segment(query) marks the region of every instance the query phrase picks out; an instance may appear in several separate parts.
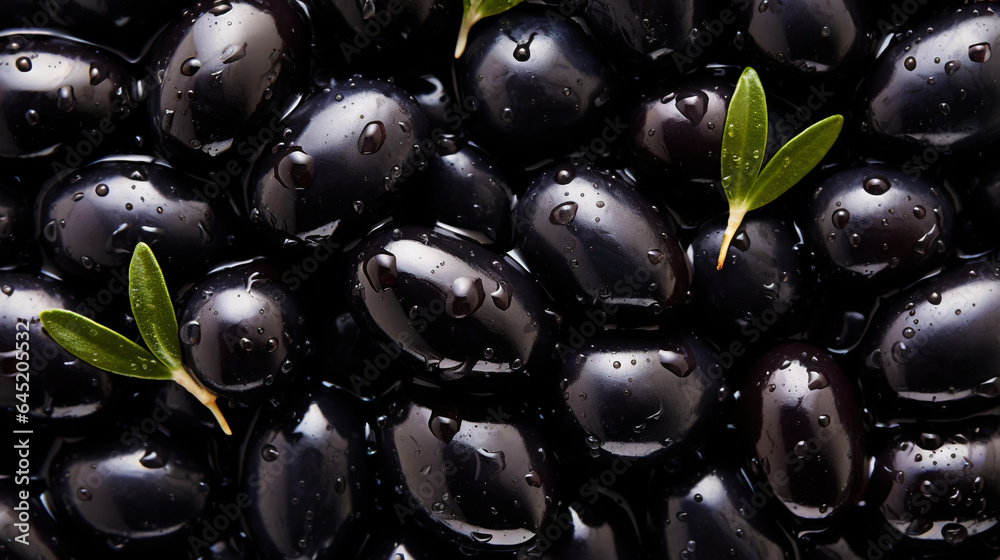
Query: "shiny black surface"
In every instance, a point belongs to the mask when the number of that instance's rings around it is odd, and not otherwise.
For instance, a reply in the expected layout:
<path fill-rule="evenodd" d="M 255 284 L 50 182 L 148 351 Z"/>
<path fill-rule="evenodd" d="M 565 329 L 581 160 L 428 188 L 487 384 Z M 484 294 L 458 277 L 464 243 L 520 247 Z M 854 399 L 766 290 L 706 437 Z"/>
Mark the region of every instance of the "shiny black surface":
<path fill-rule="evenodd" d="M 881 516 L 885 529 L 892 532 L 894 538 L 920 547 L 923 552 L 933 552 L 937 547 L 955 554 L 959 545 L 971 545 L 986 538 L 995 538 L 1000 517 L 1000 488 L 998 484 L 1000 469 L 1000 437 L 995 423 L 943 424 L 910 427 L 894 437 L 878 454 L 867 498 Z"/>
<path fill-rule="evenodd" d="M 65 173 L 89 160 L 94 153 L 107 153 L 112 142 L 126 130 L 124 122 L 136 108 L 131 97 L 134 81 L 121 59 L 72 39 L 41 34 L 3 34 L 0 38 L 3 49 L 0 53 L 0 113 L 4 117 L 0 129 L 0 159 L 40 159 L 53 164 L 51 174 Z"/>
<path fill-rule="evenodd" d="M 755 492 L 738 471 L 727 466 L 718 465 L 702 473 L 677 479 L 660 472 L 655 475 L 649 491 L 652 500 L 650 515 L 651 541 L 648 545 L 653 554 L 663 558 L 698 558 L 748 560 L 790 560 L 798 557 L 797 547 L 788 535 L 776 524 L 767 510 L 758 509 L 753 505 Z"/>
<path fill-rule="evenodd" d="M 905 411 L 917 412 L 924 417 L 946 417 L 991 408 L 1000 394 L 997 378 L 1000 374 L 1000 340 L 996 337 L 997 319 L 1000 314 L 1000 266 L 995 252 L 985 258 L 970 262 L 938 276 L 925 280 L 891 299 L 877 313 L 861 347 L 871 378 L 867 390 L 879 395 L 880 408 L 890 415 Z"/>
<path fill-rule="evenodd" d="M 937 16 L 911 22 L 905 35 L 878 59 L 860 93 L 865 111 L 865 124 L 873 147 L 878 150 L 888 149 L 919 156 L 926 149 L 937 154 L 976 149 L 1000 138 L 1000 110 L 995 102 L 1000 82 L 1000 57 L 991 56 L 992 46 L 1000 44 L 1000 21 L 987 11 L 997 9 L 991 6 L 944 10 Z"/>
<path fill-rule="evenodd" d="M 466 50 L 456 67 L 459 97 L 476 107 L 469 121 L 489 150 L 501 158 L 528 163 L 538 161 L 541 153 L 555 153 L 588 142 L 592 132 L 598 134 L 611 106 L 617 99 L 617 79 L 594 41 L 587 36 L 579 25 L 570 19 L 555 17 L 544 7 L 524 4 L 497 17 L 484 19 L 473 27 Z M 607 126 L 623 132 L 627 121 L 611 119 Z"/>
<path fill-rule="evenodd" d="M 0 558 L 7 560 L 70 560 L 74 558 L 70 545 L 66 542 L 64 531 L 46 512 L 38 497 L 38 493 L 24 485 L 15 485 L 13 479 L 0 481 Z M 23 526 L 15 526 L 27 521 L 27 533 L 22 532 Z M 27 513 L 28 519 L 22 519 L 21 513 Z M 21 495 L 23 491 L 27 497 Z"/>
<path fill-rule="evenodd" d="M 867 464 L 859 402 L 853 382 L 827 353 L 813 346 L 797 342 L 788 342 L 772 348 L 756 361 L 747 378 L 740 401 L 743 428 L 751 446 L 751 472 L 760 480 L 767 481 L 781 504 L 801 522 L 826 521 L 844 512 L 858 501 L 865 483 Z"/>
<path fill-rule="evenodd" d="M 662 332 L 625 331 L 600 334 L 576 351 L 561 346 L 556 352 L 564 359 L 559 375 L 561 394 L 575 427 L 579 429 L 577 448 L 588 452 L 592 457 L 610 460 L 619 458 L 651 460 L 692 448 L 714 427 L 725 401 L 731 396 L 723 378 L 723 369 L 713 355 L 714 347 L 697 336 Z"/>
<path fill-rule="evenodd" d="M 30 211 L 30 207 L 24 195 L 17 188 L 0 185 L 0 267 L 13 266 L 28 258 L 37 251 L 32 243 L 33 217 Z"/>
<path fill-rule="evenodd" d="M 715 324 L 726 327 L 750 343 L 789 332 L 807 309 L 815 290 L 813 274 L 803 254 L 799 236 L 790 220 L 777 218 L 776 213 L 763 210 L 748 214 L 730 246 L 724 269 L 717 270 L 718 253 L 728 221 L 728 216 L 721 216 L 707 222 L 699 228 L 692 244 L 694 258 L 693 307 L 712 319 Z"/>
<path fill-rule="evenodd" d="M 0 405 L 12 412 L 17 404 L 24 404 L 15 396 L 26 392 L 29 396 L 27 413 L 32 422 L 40 422 L 62 430 L 71 429 L 82 421 L 99 413 L 110 404 L 112 396 L 112 381 L 109 374 L 84 363 L 58 345 L 42 328 L 39 312 L 49 309 L 65 309 L 92 316 L 95 311 L 88 307 L 86 300 L 70 286 L 47 277 L 32 274 L 7 272 L 0 275 L 0 361 Z M 16 377 L 19 362 L 26 362 L 29 366 L 27 377 Z M 25 387 L 26 382 L 27 391 L 15 390 L 18 386 Z M 21 351 L 16 350 L 21 342 Z"/>
<path fill-rule="evenodd" d="M 345 401 L 329 392 L 301 394 L 279 408 L 263 410 L 245 446 L 242 474 L 243 491 L 250 501 L 243 513 L 249 533 L 262 557 L 269 560 L 308 558 L 324 558 L 336 552 L 348 555 L 354 539 L 358 539 L 357 526 L 360 517 L 369 507 L 368 467 L 366 458 L 365 427 Z"/>
<path fill-rule="evenodd" d="M 40 217 L 36 224 L 38 239 L 55 266 L 66 275 L 96 283 L 122 282 L 135 244 L 142 241 L 150 245 L 168 280 L 204 270 L 217 261 L 230 244 L 229 231 L 220 212 L 210 205 L 190 179 L 163 165 L 145 161 L 108 160 L 88 166 L 75 175 L 57 182 L 40 195 L 35 205 Z"/>
<path fill-rule="evenodd" d="M 289 238 L 318 243 L 325 239 L 352 240 L 389 216 L 397 202 L 397 191 L 411 183 L 414 175 L 422 171 L 436 144 L 428 132 L 425 118 L 418 104 L 404 91 L 386 82 L 359 79 L 335 83 L 303 104 L 287 119 L 280 143 L 264 153 L 254 166 L 248 198 L 251 219 Z"/>
<path fill-rule="evenodd" d="M 575 502 L 562 508 L 550 527 L 557 527 L 558 531 L 551 528 L 531 546 L 518 552 L 517 560 L 637 560 L 642 557 L 633 521 L 629 516 L 635 514 L 604 494 L 587 499 L 585 503 Z"/>
<path fill-rule="evenodd" d="M 278 271 L 266 261 L 258 260 L 251 263 L 220 270 L 200 281 L 187 293 L 186 303 L 177 311 L 183 361 L 201 383 L 218 395 L 231 397 L 240 402 L 252 402 L 279 390 L 289 382 L 302 355 L 305 338 L 305 318 L 297 297 L 281 279 Z"/>
<path fill-rule="evenodd" d="M 229 0 L 217 3 L 211 0 L 201 0 L 188 8 L 158 42 L 149 75 L 148 117 L 151 131 L 167 155 L 177 160 L 194 159 L 204 161 L 221 157 L 238 157 L 244 161 L 255 152 L 262 128 L 272 127 L 271 133 L 279 133 L 273 128 L 290 96 L 304 89 L 304 78 L 309 62 L 309 31 L 298 6 L 289 0 Z"/>
<path fill-rule="evenodd" d="M 717 42 L 721 45 L 729 34 L 723 26 L 718 4 L 724 4 L 716 0 L 592 0 L 586 4 L 585 18 L 588 27 L 601 43 L 609 47 L 618 57 L 617 62 L 651 71 L 669 71 L 677 74 L 696 68 L 696 60 L 704 55 L 707 60 L 706 49 L 702 46 L 710 36 L 709 46 Z M 728 11 L 729 24 L 735 20 L 734 12 Z M 705 29 L 708 20 L 716 20 L 712 27 Z M 707 34 L 698 42 L 701 33 Z"/>
<path fill-rule="evenodd" d="M 468 398 L 458 401 L 435 395 L 418 396 L 411 388 L 410 395 L 399 394 L 393 397 L 378 421 L 381 428 L 381 456 L 389 485 L 396 488 L 394 512 L 408 522 L 416 523 L 446 540 L 475 550 L 498 551 L 527 546 L 543 531 L 556 511 L 557 496 L 553 493 L 556 482 L 555 460 L 538 430 L 524 418 L 502 407 L 493 407 Z"/>
<path fill-rule="evenodd" d="M 821 279 L 865 287 L 873 293 L 916 280 L 942 262 L 952 246 L 955 223 L 954 206 L 943 188 L 929 176 L 913 174 L 912 170 L 879 164 L 868 164 L 837 172 L 817 185 L 805 208 L 803 219 L 803 233 L 821 271 Z"/>
<path fill-rule="evenodd" d="M 512 382 L 525 382 L 533 373 L 543 373 L 542 364 L 552 348 L 554 320 L 546 311 L 547 299 L 534 281 L 512 260 L 438 230 L 409 226 L 383 231 L 368 238 L 355 249 L 350 261 L 347 281 L 353 316 L 379 341 L 390 345 L 413 368 L 415 374 L 446 383 L 496 389 L 509 389 Z"/>
<path fill-rule="evenodd" d="M 515 242 L 526 263 L 554 297 L 567 304 L 602 311 L 612 323 L 617 319 L 632 324 L 646 325 L 656 323 L 685 301 L 690 282 L 690 266 L 674 231 L 675 225 L 669 213 L 656 207 L 617 174 L 585 166 L 567 164 L 555 167 L 538 176 L 529 187 L 515 209 Z"/>
<path fill-rule="evenodd" d="M 55 504 L 60 521 L 74 525 L 88 535 L 114 549 L 155 547 L 171 542 L 172 537 L 182 536 L 207 510 L 216 481 L 205 463 L 203 453 L 156 433 L 149 437 L 140 431 L 138 436 L 128 431 L 121 435 L 100 436 L 73 443 L 64 443 L 55 456 L 47 477 L 50 503 Z"/>
<path fill-rule="evenodd" d="M 437 213 L 438 220 L 446 224 L 481 233 L 489 240 L 505 248 L 511 244 L 511 218 L 512 195 L 499 161 L 474 144 L 464 144 L 455 151 L 441 150 L 431 160 L 426 174 L 433 206 Z"/>
<path fill-rule="evenodd" d="M 742 25 L 746 48 L 758 67 L 789 74 L 798 79 L 841 79 L 851 76 L 864 60 L 871 44 L 866 1 L 860 0 L 764 0 L 760 2 L 739 2 Z"/>

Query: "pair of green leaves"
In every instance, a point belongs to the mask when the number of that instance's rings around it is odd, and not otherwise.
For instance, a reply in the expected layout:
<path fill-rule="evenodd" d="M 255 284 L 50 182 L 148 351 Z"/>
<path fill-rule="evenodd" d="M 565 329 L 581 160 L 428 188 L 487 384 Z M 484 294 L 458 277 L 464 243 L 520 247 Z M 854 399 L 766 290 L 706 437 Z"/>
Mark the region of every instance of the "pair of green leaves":
<path fill-rule="evenodd" d="M 512 8 L 524 0 L 463 0 L 464 10 L 455 53 L 455 59 L 460 58 L 464 51 L 466 46 L 469 32 L 472 26 L 481 19 L 487 17 L 500 14 Z"/>
<path fill-rule="evenodd" d="M 158 380 L 173 380 L 180 384 L 210 409 L 226 434 L 231 436 L 231 431 L 216 403 L 216 397 L 193 378 L 183 365 L 175 313 L 162 272 L 149 246 L 140 242 L 134 250 L 128 273 L 130 305 L 139 330 L 148 350 L 112 330 L 72 311 L 57 309 L 43 311 L 40 315 L 43 327 L 54 340 L 74 356 L 98 368 L 124 376 Z"/>
<path fill-rule="evenodd" d="M 816 166 L 833 146 L 842 129 L 844 120 L 841 115 L 832 116 L 813 125 L 784 145 L 760 172 L 766 151 L 768 122 L 765 92 L 757 73 L 749 66 L 741 76 L 729 105 L 722 144 L 721 159 L 722 182 L 729 205 L 730 215 L 716 269 L 722 269 L 729 246 L 746 213 L 770 203 L 797 183 Z"/>

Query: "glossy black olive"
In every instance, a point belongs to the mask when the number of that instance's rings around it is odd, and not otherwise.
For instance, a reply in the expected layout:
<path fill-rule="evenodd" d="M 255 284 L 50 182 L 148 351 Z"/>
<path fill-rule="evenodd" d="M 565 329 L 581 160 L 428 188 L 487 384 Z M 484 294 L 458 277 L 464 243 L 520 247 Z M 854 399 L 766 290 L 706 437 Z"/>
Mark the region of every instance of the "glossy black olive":
<path fill-rule="evenodd" d="M 187 177 L 166 166 L 144 160 L 107 160 L 84 168 L 75 176 L 58 181 L 40 195 L 36 205 L 39 212 L 39 241 L 58 269 L 68 275 L 94 283 L 104 282 L 112 292 L 120 293 L 125 289 L 113 287 L 127 284 L 127 268 L 133 248 L 141 240 L 151 246 L 168 280 L 177 277 L 189 277 L 194 272 L 201 272 L 217 261 L 230 242 L 224 207 L 217 211 Z"/>
<path fill-rule="evenodd" d="M 71 545 L 66 542 L 66 533 L 48 514 L 38 497 L 37 492 L 25 485 L 14 483 L 14 479 L 0 481 L 0 558 L 7 560 L 73 560 Z"/>
<path fill-rule="evenodd" d="M 967 263 L 953 270 L 921 282 L 900 294 L 881 307 L 873 320 L 862 347 L 872 379 L 870 385 L 871 396 L 879 395 L 878 403 L 887 415 L 916 413 L 924 417 L 948 417 L 993 408 L 1000 393 L 1000 343 L 996 336 L 997 317 L 1000 312 L 1000 266 L 995 252 L 985 258 Z"/>
<path fill-rule="evenodd" d="M 438 220 L 446 224 L 481 234 L 485 237 L 484 241 L 506 247 L 510 245 L 512 221 L 511 213 L 512 195 L 499 162 L 475 144 L 466 144 L 453 151 L 441 151 L 431 159 L 426 175 L 429 183 L 433 207 L 437 214 Z"/>
<path fill-rule="evenodd" d="M 651 502 L 650 516 L 652 539 L 648 549 L 663 558 L 698 558 L 752 560 L 790 560 L 798 557 L 797 547 L 793 541 L 763 508 L 770 499 L 762 490 L 754 491 L 740 472 L 727 466 L 717 465 L 702 473 L 669 480 L 661 471 L 656 474 L 649 490 Z"/>
<path fill-rule="evenodd" d="M 727 328 L 752 344 L 762 339 L 773 338 L 792 329 L 810 303 L 815 286 L 812 272 L 802 253 L 799 235 L 790 221 L 777 218 L 772 211 L 751 212 L 743 221 L 730 247 L 724 268 L 717 271 L 717 261 L 728 219 L 726 215 L 709 221 L 700 227 L 692 244 L 695 280 L 692 284 L 693 306 L 716 325 Z"/>
<path fill-rule="evenodd" d="M 48 502 L 56 507 L 59 519 L 77 526 L 86 534 L 115 548 L 155 547 L 172 541 L 171 537 L 182 535 L 206 512 L 216 480 L 205 463 L 204 455 L 155 433 L 148 436 L 125 431 L 119 438 L 118 434 L 63 444 L 54 457 L 48 476 Z"/>
<path fill-rule="evenodd" d="M 997 97 L 1000 72 L 1000 58 L 991 57 L 992 44 L 1000 44 L 1000 22 L 984 9 L 970 8 L 944 10 L 932 18 L 909 21 L 909 31 L 880 57 L 869 73 L 869 78 L 861 93 L 866 113 L 864 118 L 872 147 L 877 150 L 891 150 L 917 156 L 920 160 L 935 161 L 943 154 L 986 146 L 1000 137 L 1000 112 L 993 100 Z"/>
<path fill-rule="evenodd" d="M 5 118 L 0 130 L 0 158 L 41 160 L 50 164 L 52 173 L 62 175 L 92 159 L 95 154 L 109 152 L 110 142 L 127 129 L 123 123 L 137 106 L 130 96 L 134 80 L 122 61 L 111 55 L 68 38 L 39 34 L 7 34 L 0 36 L 0 44 L 5 47 L 0 54 L 0 107 Z"/>
<path fill-rule="evenodd" d="M 877 457 L 867 498 L 882 518 L 879 529 L 908 544 L 919 544 L 923 552 L 933 552 L 936 546 L 955 553 L 961 545 L 969 545 L 995 534 L 1000 517 L 1000 438 L 995 423 L 980 423 L 970 424 L 943 424 L 908 428 L 888 442 Z"/>
<path fill-rule="evenodd" d="M 2 370 L 0 377 L 0 405 L 13 412 L 20 405 L 27 405 L 25 412 L 33 422 L 40 421 L 62 430 L 71 429 L 85 419 L 96 415 L 108 406 L 112 397 L 112 381 L 107 373 L 79 360 L 56 343 L 42 328 L 39 313 L 48 309 L 64 309 L 91 316 L 96 315 L 85 299 L 70 286 L 44 276 L 22 273 L 0 273 L 0 345 L 4 350 L 0 355 Z M 17 395 L 26 393 L 30 399 L 26 403 L 17 399 Z"/>
<path fill-rule="evenodd" d="M 498 17 L 484 19 L 473 27 L 465 53 L 458 63 L 457 76 L 459 91 L 463 104 L 471 98 L 476 108 L 469 121 L 486 148 L 505 160 L 528 163 L 537 161 L 541 153 L 555 153 L 580 145 L 580 139 L 600 133 L 599 127 L 605 126 L 621 136 L 628 123 L 615 118 L 605 118 L 617 94 L 617 79 L 594 41 L 587 36 L 578 24 L 568 18 L 552 17 L 552 11 L 542 6 L 523 5 Z"/>
<path fill-rule="evenodd" d="M 681 0 L 666 2 L 639 2 L 632 0 L 592 0 L 586 3 L 585 19 L 589 29 L 603 45 L 617 55 L 616 62 L 650 73 L 666 71 L 680 73 L 696 70 L 700 58 L 709 59 L 707 53 L 727 42 L 733 31 L 726 26 L 735 22 L 736 14 L 732 9 L 718 11 L 717 0 Z"/>
<path fill-rule="evenodd" d="M 571 418 L 580 432 L 579 448 L 589 450 L 591 456 L 597 458 L 634 460 L 660 458 L 693 447 L 715 426 L 723 402 L 730 396 L 723 377 L 723 369 L 713 355 L 714 348 L 697 336 L 660 332 L 626 331 L 597 335 L 576 351 L 560 346 L 556 352 L 563 360 L 559 385 Z"/>
<path fill-rule="evenodd" d="M 354 79 L 333 84 L 330 89 L 305 102 L 289 116 L 281 142 L 256 162 L 250 185 L 251 218 L 288 238 L 317 243 L 330 238 L 349 241 L 367 232 L 372 226 L 388 217 L 397 203 L 397 190 L 423 168 L 437 146 L 428 134 L 426 120 L 419 106 L 408 94 L 387 82 Z"/>
<path fill-rule="evenodd" d="M 868 52 L 871 42 L 868 14 L 864 2 L 853 0 L 824 0 L 806 1 L 762 0 L 758 1 L 733 2 L 740 6 L 746 49 L 760 68 L 780 72 L 798 79 L 829 78 L 841 79 L 851 77 Z"/>
<path fill-rule="evenodd" d="M 515 209 L 515 242 L 526 263 L 553 295 L 567 304 L 601 310 L 613 323 L 616 318 L 632 324 L 653 324 L 685 301 L 690 281 L 690 265 L 674 232 L 675 225 L 672 217 L 646 200 L 643 195 L 616 174 L 578 165 L 562 165 L 545 172 L 533 181 Z"/>
<path fill-rule="evenodd" d="M 757 360 L 749 374 L 741 398 L 743 427 L 751 444 L 751 470 L 759 479 L 767 481 L 781 504 L 800 522 L 825 521 L 844 512 L 858 501 L 865 482 L 867 463 L 859 404 L 852 381 L 827 353 L 809 344 L 790 342 L 772 348 Z"/>
<path fill-rule="evenodd" d="M 179 310 L 178 320 L 184 361 L 201 383 L 218 395 L 230 397 L 239 402 L 252 402 L 287 385 L 302 354 L 305 335 L 305 320 L 297 296 L 281 279 L 278 271 L 265 261 L 257 260 L 250 263 L 223 269 L 213 273 L 198 283 L 188 292 L 186 303 Z"/>
<path fill-rule="evenodd" d="M 287 0 L 228 0 L 224 2 L 201 0 L 189 8 L 159 40 L 150 70 L 150 88 L 148 108 L 151 129 L 160 146 L 170 157 L 206 161 L 237 152 L 242 159 L 252 156 L 254 151 L 245 140 L 259 135 L 253 128 L 279 119 L 290 96 L 305 88 L 302 82 L 308 65 L 308 29 L 297 5 Z"/>
<path fill-rule="evenodd" d="M 531 546 L 518 552 L 517 560 L 637 560 L 642 557 L 634 525 L 627 510 L 605 495 L 599 494 L 583 503 L 577 501 L 563 507 L 546 530 Z"/>
<path fill-rule="evenodd" d="M 366 443 L 366 428 L 345 401 L 329 392 L 303 394 L 279 408 L 263 410 L 246 444 L 242 468 L 243 497 L 247 502 L 240 505 L 251 537 L 261 555 L 268 560 L 327 557 L 335 551 L 346 553 L 353 547 L 359 521 L 368 507 L 369 494 Z"/>
<path fill-rule="evenodd" d="M 545 528 L 555 511 L 555 461 L 537 429 L 514 412 L 467 399 L 457 401 L 438 395 L 417 397 L 411 388 L 410 395 L 397 394 L 378 421 L 382 429 L 382 459 L 387 472 L 387 483 L 396 487 L 397 495 L 392 510 L 402 521 L 416 523 L 449 542 L 477 550 L 492 551 L 510 550 L 529 545 Z"/>
<path fill-rule="evenodd" d="M 819 184 L 805 209 L 805 236 L 821 270 L 821 281 L 845 282 L 850 286 L 861 286 L 873 293 L 916 280 L 942 262 L 952 245 L 955 220 L 954 206 L 942 188 L 929 177 L 887 165 L 868 164 L 863 166 L 837 172 Z"/>
<path fill-rule="evenodd" d="M 414 372 L 436 381 L 506 390 L 514 380 L 524 381 L 541 367 L 551 349 L 554 321 L 546 309 L 547 299 L 534 281 L 512 260 L 492 253 L 487 249 L 437 230 L 411 226 L 387 230 L 368 238 L 354 250 L 349 266 L 348 282 L 353 316 L 380 341 L 392 346 L 391 358 L 400 357 L 416 368 Z"/>

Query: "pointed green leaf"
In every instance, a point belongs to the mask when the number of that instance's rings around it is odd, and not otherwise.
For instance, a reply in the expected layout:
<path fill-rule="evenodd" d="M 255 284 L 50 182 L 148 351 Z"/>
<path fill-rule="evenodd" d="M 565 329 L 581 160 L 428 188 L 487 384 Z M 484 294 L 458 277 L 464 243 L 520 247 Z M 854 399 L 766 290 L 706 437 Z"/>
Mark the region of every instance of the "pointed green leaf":
<path fill-rule="evenodd" d="M 758 176 L 764 157 L 767 140 L 767 109 L 764 90 L 757 74 L 752 68 L 747 67 L 741 76 L 729 105 L 723 136 L 721 158 L 722 183 L 731 208 L 740 204 L 749 192 Z"/>
<path fill-rule="evenodd" d="M 173 378 L 171 371 L 145 349 L 117 333 L 79 314 L 65 310 L 54 309 L 43 311 L 40 315 L 43 327 L 54 340 L 73 355 L 87 363 L 104 370 L 120 375 L 150 379 L 168 380 Z"/>
<path fill-rule="evenodd" d="M 144 341 L 153 355 L 171 369 L 181 369 L 181 353 L 175 312 L 160 268 L 151 250 L 147 244 L 140 242 L 134 250 L 129 269 L 129 294 L 131 306 L 135 320 Z"/>
<path fill-rule="evenodd" d="M 760 175 L 751 193 L 746 199 L 746 211 L 762 207 L 775 199 L 796 184 L 820 162 L 835 143 L 842 129 L 844 121 L 842 115 L 835 115 L 813 125 L 783 146 L 771 160 Z"/>
<path fill-rule="evenodd" d="M 455 53 L 455 59 L 460 58 L 465 49 L 468 37 L 468 33 L 472 26 L 482 18 L 500 14 L 512 8 L 524 0 L 463 0 L 464 10 Z"/>

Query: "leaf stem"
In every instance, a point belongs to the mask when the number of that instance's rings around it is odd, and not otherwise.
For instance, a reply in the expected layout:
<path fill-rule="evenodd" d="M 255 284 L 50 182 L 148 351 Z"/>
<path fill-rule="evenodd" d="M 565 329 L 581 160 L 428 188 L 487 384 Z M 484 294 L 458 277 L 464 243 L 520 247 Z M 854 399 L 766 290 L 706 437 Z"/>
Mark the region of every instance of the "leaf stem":
<path fill-rule="evenodd" d="M 454 55 L 455 59 L 459 59 L 462 55 L 466 47 L 469 33 L 471 28 L 479 19 L 473 11 L 469 10 L 464 15 L 460 28 Z"/>
<path fill-rule="evenodd" d="M 183 367 L 172 370 L 173 380 L 182 386 L 212 412 L 220 426 L 226 435 L 232 435 L 232 431 L 217 404 L 217 396 L 202 385 Z"/>
<path fill-rule="evenodd" d="M 718 259 L 717 266 L 717 271 L 723 268 L 730 245 L 740 226 L 746 214 L 746 210 L 740 209 L 731 209 L 728 224 L 723 239 L 722 245 Z"/>

